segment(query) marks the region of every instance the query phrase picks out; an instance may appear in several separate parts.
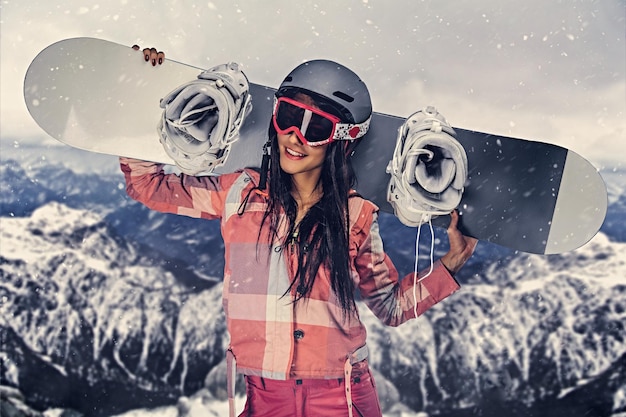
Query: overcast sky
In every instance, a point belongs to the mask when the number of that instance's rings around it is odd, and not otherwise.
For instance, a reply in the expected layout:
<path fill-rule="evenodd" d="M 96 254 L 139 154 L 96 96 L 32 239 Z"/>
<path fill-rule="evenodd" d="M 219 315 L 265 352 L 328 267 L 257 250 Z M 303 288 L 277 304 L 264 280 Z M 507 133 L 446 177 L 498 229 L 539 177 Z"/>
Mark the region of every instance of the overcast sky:
<path fill-rule="evenodd" d="M 1 3 L 1 109 L 0 132 L 2 139 L 28 138 L 41 141 L 44 135 L 28 115 L 22 95 L 23 78 L 30 62 L 45 46 L 65 38 L 81 36 L 97 37 L 129 45 L 156 46 L 173 59 L 205 68 L 228 61 L 240 61 L 251 81 L 277 86 L 289 70 L 305 59 L 332 58 L 354 69 L 370 87 L 376 111 L 406 116 L 427 105 L 435 105 L 453 125 L 559 144 L 578 152 L 599 166 L 626 163 L 626 81 L 626 0 L 533 0 L 515 1 L 493 0 L 328 0 L 188 1 L 110 0 L 102 1 L 6 0 Z"/>

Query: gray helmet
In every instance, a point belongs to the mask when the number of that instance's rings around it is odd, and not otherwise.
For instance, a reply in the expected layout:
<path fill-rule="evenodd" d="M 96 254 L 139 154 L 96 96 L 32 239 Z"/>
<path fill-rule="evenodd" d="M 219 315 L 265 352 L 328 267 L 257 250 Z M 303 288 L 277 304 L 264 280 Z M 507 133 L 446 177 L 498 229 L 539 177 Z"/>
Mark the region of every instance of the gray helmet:
<path fill-rule="evenodd" d="M 342 121 L 349 123 L 363 123 L 372 115 L 372 106 L 369 92 L 365 84 L 353 71 L 338 63 L 327 60 L 312 60 L 299 65 L 288 74 L 281 84 L 276 94 L 278 96 L 289 95 L 291 91 L 299 90 L 311 95 L 315 98 L 320 98 L 336 110 Z"/>

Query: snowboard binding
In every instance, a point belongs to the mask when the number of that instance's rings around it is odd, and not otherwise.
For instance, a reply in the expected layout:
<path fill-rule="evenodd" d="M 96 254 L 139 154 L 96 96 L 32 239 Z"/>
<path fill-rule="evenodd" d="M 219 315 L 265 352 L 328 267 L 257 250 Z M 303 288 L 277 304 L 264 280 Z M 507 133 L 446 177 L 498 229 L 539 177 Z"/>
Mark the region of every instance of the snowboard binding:
<path fill-rule="evenodd" d="M 387 198 L 401 222 L 408 226 L 418 226 L 438 216 L 448 214 L 459 205 L 468 175 L 467 156 L 463 147 L 455 138 L 455 131 L 434 107 L 430 106 L 410 116 L 399 129 L 397 141 L 393 157 L 387 167 L 387 173 L 391 174 Z"/>
<path fill-rule="evenodd" d="M 160 106 L 164 109 L 158 127 L 161 142 L 166 152 L 183 172 L 190 175 L 211 174 L 215 168 L 223 164 L 229 155 L 230 147 L 239 137 L 239 130 L 252 106 L 248 80 L 237 63 L 221 64 L 199 74 L 198 79 L 179 86 L 161 100 Z"/>

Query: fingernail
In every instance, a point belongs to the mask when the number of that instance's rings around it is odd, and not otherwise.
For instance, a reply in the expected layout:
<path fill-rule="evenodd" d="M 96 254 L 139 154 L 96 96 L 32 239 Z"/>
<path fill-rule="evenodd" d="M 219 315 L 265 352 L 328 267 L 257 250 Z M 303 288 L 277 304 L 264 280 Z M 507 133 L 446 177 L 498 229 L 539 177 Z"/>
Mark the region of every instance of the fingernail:
<path fill-rule="evenodd" d="M 159 62 L 158 60 L 159 64 L 161 64 L 163 63 L 163 59 L 161 58 L 159 58 Z"/>
<path fill-rule="evenodd" d="M 147 55 L 145 55 L 145 61 L 148 62 L 149 60 L 149 56 Z"/>
<path fill-rule="evenodd" d="M 154 58 L 152 61 L 152 65 L 155 66 L 156 66 L 156 61 Z"/>

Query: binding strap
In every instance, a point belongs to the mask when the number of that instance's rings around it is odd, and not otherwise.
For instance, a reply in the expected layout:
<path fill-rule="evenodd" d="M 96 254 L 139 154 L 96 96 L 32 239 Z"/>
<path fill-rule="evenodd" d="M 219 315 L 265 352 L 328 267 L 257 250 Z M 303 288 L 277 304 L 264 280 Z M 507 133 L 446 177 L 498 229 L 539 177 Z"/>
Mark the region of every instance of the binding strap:
<path fill-rule="evenodd" d="M 457 207 L 460 202 L 468 175 L 467 158 L 464 148 L 455 138 L 456 133 L 441 114 L 434 107 L 430 106 L 423 110 L 416 112 L 407 119 L 399 130 L 394 155 L 387 167 L 387 173 L 391 174 L 387 198 L 401 222 L 408 226 L 417 226 L 437 216 L 448 214 Z"/>
<path fill-rule="evenodd" d="M 250 112 L 252 107 L 248 80 L 235 62 L 214 67 L 201 73 L 197 79 L 177 87 L 161 100 L 160 107 L 164 109 L 158 127 L 161 142 L 166 152 L 183 172 L 190 175 L 211 174 L 214 169 L 226 161 L 232 144 L 239 136 L 239 130 L 245 118 Z"/>

